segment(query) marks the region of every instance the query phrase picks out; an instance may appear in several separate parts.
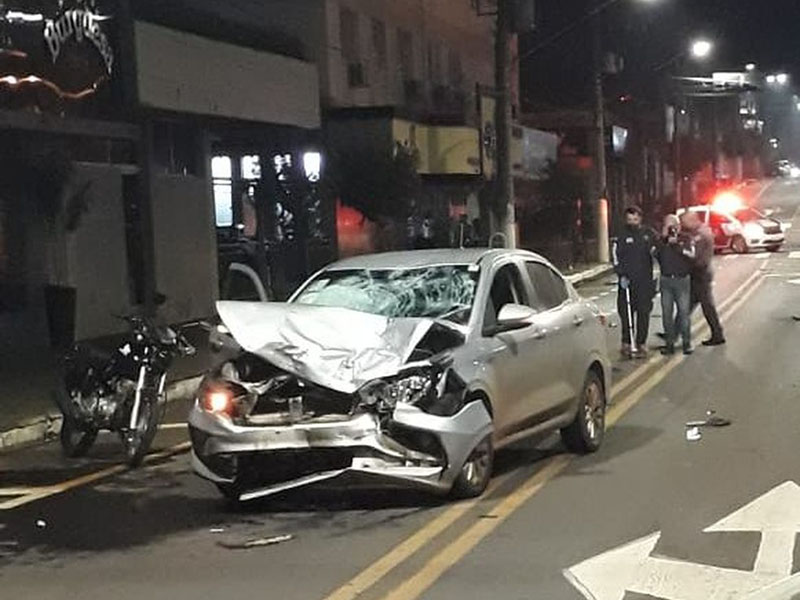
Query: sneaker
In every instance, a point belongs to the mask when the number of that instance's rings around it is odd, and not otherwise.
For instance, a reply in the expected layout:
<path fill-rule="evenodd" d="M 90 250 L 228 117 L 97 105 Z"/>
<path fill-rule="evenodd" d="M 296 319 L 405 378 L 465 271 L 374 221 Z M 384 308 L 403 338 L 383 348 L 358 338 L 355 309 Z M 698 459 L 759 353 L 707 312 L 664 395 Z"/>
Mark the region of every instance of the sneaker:
<path fill-rule="evenodd" d="M 722 346 L 726 344 L 726 340 L 723 338 L 713 338 L 703 341 L 703 346 L 710 347 Z"/>
<path fill-rule="evenodd" d="M 632 351 L 632 358 L 641 360 L 648 358 L 649 353 L 647 349 L 643 347 L 639 347 Z"/>
<path fill-rule="evenodd" d="M 694 349 L 691 347 L 684 347 L 683 352 L 684 355 L 687 356 L 691 356 L 693 353 L 694 355 Z"/>
<path fill-rule="evenodd" d="M 665 346 L 665 347 L 661 349 L 661 354 L 665 356 L 671 356 L 675 354 L 675 347 L 673 346 Z"/>

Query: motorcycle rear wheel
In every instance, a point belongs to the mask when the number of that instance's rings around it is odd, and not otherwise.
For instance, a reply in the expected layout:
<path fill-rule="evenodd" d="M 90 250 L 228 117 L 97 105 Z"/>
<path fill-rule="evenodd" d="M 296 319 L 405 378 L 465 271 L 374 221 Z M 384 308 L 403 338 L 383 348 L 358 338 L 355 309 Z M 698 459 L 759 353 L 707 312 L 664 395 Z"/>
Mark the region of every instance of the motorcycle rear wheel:
<path fill-rule="evenodd" d="M 160 418 L 159 401 L 158 395 L 152 391 L 143 390 L 140 404 L 136 429 L 122 434 L 127 464 L 134 468 L 141 465 L 151 446 L 157 432 Z"/>
<path fill-rule="evenodd" d="M 98 431 L 93 429 L 80 428 L 71 417 L 64 416 L 62 423 L 60 434 L 60 442 L 64 455 L 70 458 L 79 458 L 85 456 L 93 445 L 98 435 Z"/>

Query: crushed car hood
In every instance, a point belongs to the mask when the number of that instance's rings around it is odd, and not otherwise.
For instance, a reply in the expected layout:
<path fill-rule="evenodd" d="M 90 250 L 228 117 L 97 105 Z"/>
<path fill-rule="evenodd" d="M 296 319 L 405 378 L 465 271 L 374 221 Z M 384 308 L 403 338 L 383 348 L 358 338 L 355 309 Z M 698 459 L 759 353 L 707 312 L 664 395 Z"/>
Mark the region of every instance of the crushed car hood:
<path fill-rule="evenodd" d="M 431 319 L 393 319 L 346 309 L 297 304 L 219 301 L 216 307 L 224 324 L 243 349 L 268 361 L 277 367 L 308 381 L 344 393 L 353 393 L 368 381 L 397 374 L 408 362 L 414 351 L 432 328 L 446 326 Z"/>

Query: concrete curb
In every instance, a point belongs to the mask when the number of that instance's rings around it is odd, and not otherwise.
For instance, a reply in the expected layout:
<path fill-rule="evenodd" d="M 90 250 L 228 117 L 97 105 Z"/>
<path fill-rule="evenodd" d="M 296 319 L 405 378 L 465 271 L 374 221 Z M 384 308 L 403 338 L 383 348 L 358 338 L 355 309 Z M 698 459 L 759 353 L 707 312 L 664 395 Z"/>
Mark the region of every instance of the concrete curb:
<path fill-rule="evenodd" d="M 60 412 L 55 410 L 39 417 L 34 418 L 14 428 L 4 431 L 0 431 L 0 452 L 27 445 L 43 442 L 55 438 L 59 434 L 63 417 Z M 202 377 L 195 377 L 175 382 L 167 387 L 167 401 L 171 402 L 189 399 L 193 396 L 199 385 Z"/>
<path fill-rule="evenodd" d="M 572 285 L 577 285 L 605 276 L 613 271 L 613 266 L 610 264 L 602 264 L 585 271 L 565 277 Z"/>

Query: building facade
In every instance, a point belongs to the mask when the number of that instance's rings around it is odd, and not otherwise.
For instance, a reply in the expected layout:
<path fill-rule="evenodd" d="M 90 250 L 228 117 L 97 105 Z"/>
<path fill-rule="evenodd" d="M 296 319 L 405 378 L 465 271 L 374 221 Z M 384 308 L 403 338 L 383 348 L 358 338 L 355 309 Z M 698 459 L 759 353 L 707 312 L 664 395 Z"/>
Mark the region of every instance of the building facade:
<path fill-rule="evenodd" d="M 172 323 L 212 315 L 227 261 L 219 252 L 221 231 L 237 245 L 266 247 L 274 237 L 265 226 L 247 228 L 244 206 L 260 186 L 267 207 L 289 204 L 292 196 L 279 182 L 287 163 L 297 164 L 319 155 L 320 122 L 319 83 L 316 67 L 299 53 L 290 40 L 270 36 L 266 28 L 252 21 L 246 29 L 217 21 L 209 28 L 208 15 L 185 3 L 114 0 L 41 1 L 34 12 L 28 2 L 6 2 L 0 9 L 0 125 L 3 140 L 0 174 L 0 351 L 7 357 L 25 347 L 35 351 L 56 342 L 101 337 L 121 330 L 113 315 L 152 307 L 157 291 L 169 298 L 160 311 Z M 292 257 L 300 243 L 292 236 L 275 250 Z M 304 251 L 299 263 L 325 261 Z M 301 277 L 285 268 L 288 279 Z M 260 177 L 261 164 L 270 176 Z"/>

